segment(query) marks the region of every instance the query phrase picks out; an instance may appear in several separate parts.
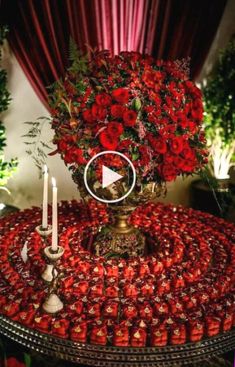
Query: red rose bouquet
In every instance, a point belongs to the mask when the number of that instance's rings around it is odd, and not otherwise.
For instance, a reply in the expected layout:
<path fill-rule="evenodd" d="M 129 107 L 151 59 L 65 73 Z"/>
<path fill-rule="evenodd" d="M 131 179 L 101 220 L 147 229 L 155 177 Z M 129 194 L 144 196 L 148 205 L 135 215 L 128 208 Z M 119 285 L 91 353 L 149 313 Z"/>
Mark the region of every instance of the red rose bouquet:
<path fill-rule="evenodd" d="M 52 127 L 55 133 L 54 142 L 57 146 L 57 151 L 73 172 L 73 176 L 76 182 L 82 181 L 83 172 L 86 164 L 93 155 L 105 150 L 118 151 L 125 154 L 133 163 L 135 167 L 139 184 L 146 184 L 150 182 L 161 183 L 174 180 L 179 174 L 186 175 L 191 174 L 201 169 L 206 160 L 205 140 L 201 125 L 203 114 L 201 91 L 189 80 L 186 68 L 181 66 L 179 62 L 159 61 L 148 55 L 144 55 L 134 52 L 124 52 L 112 57 L 108 51 L 94 53 L 89 61 L 83 58 L 83 65 L 77 71 L 75 67 L 70 68 L 63 82 L 58 82 L 54 85 L 50 100 L 52 119 Z M 110 156 L 110 163 L 101 158 L 94 170 L 98 178 L 101 171 L 101 165 L 105 163 L 117 171 L 122 169 L 123 160 Z"/>

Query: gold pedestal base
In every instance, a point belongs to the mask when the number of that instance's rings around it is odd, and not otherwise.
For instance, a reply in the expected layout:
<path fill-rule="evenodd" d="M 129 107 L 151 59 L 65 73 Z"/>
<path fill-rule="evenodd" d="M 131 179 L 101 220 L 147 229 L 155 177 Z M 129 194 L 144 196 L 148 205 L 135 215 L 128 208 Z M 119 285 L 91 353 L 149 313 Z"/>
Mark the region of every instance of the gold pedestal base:
<path fill-rule="evenodd" d="M 94 244 L 94 250 L 97 256 L 114 257 L 119 256 L 122 257 L 128 257 L 143 256 L 145 252 L 145 236 L 137 229 L 132 226 L 128 221 L 131 212 L 136 208 L 128 206 L 119 206 L 111 208 L 114 216 L 114 224 L 103 228 L 99 234 L 98 234 Z"/>

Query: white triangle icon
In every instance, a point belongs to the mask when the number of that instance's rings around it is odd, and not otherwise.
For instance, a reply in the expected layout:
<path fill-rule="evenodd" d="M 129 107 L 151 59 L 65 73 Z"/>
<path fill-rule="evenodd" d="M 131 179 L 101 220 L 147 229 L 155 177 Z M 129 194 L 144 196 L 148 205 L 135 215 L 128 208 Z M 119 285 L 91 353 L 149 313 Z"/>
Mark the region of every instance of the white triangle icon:
<path fill-rule="evenodd" d="M 114 171 L 103 165 L 102 168 L 102 188 L 105 188 L 115 182 L 123 178 L 124 177 Z"/>

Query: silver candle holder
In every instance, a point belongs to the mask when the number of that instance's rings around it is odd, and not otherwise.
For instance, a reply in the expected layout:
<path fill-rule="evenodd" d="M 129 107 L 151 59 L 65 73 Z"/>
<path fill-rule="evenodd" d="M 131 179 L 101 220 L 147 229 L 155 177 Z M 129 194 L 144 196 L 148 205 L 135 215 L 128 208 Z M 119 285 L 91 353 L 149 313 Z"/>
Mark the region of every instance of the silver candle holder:
<path fill-rule="evenodd" d="M 52 232 L 52 226 L 50 225 L 49 224 L 47 228 L 45 228 L 40 225 L 36 227 L 36 230 L 39 235 L 45 240 Z"/>
<path fill-rule="evenodd" d="M 64 248 L 60 246 L 58 246 L 58 251 L 53 251 L 52 246 L 48 246 L 44 249 L 44 253 L 49 262 L 49 266 L 44 272 L 45 278 L 50 278 L 51 280 L 49 283 L 48 295 L 42 306 L 42 307 L 45 312 L 53 314 L 58 312 L 63 309 L 63 302 L 62 302 L 57 294 L 58 275 L 59 273 L 57 269 L 56 268 L 56 264 L 59 259 L 63 256 L 64 252 Z M 47 269 L 49 273 L 46 273 L 46 271 Z"/>
<path fill-rule="evenodd" d="M 53 264 L 51 264 L 47 262 L 46 266 L 42 274 L 41 275 L 42 279 L 46 282 L 51 282 L 53 279 L 53 268 L 54 268 Z M 52 232 L 52 226 L 50 225 L 46 228 L 41 227 L 43 226 L 37 226 L 36 229 L 37 233 L 41 236 L 42 240 L 47 244 L 47 238 Z"/>

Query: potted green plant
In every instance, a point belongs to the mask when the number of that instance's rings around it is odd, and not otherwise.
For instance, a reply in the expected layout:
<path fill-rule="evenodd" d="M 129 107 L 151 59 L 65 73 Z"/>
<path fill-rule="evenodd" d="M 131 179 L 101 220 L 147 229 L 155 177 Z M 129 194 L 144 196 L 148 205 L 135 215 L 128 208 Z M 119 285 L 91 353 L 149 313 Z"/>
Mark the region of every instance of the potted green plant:
<path fill-rule="evenodd" d="M 229 172 L 235 160 L 235 38 L 233 37 L 225 48 L 220 51 L 218 59 L 212 72 L 209 76 L 206 83 L 203 87 L 204 101 L 204 120 L 206 136 L 210 152 L 207 170 L 204 174 L 207 181 L 203 183 L 198 181 L 193 182 L 194 197 L 195 195 L 195 190 L 200 191 L 203 196 L 202 190 L 207 192 L 204 194 L 205 198 L 200 196 L 198 192 L 196 194 L 197 197 L 195 201 L 204 205 L 205 201 L 214 201 L 210 204 L 217 211 L 223 209 L 222 206 L 228 204 L 228 195 L 231 198 L 229 191 L 229 180 L 230 176 Z"/>
<path fill-rule="evenodd" d="M 3 190 L 9 192 L 6 186 L 8 180 L 16 170 L 17 166 L 17 159 L 11 159 L 10 161 L 6 161 L 4 157 L 4 148 L 6 145 L 6 132 L 5 127 L 2 121 L 0 119 L 0 190 Z M 7 88 L 7 72 L 1 67 L 2 55 L 2 49 L 4 41 L 6 37 L 7 31 L 7 27 L 3 26 L 5 27 L 0 27 L 0 114 L 6 111 L 10 102 L 10 94 Z M 0 200 L 0 217 L 2 212 L 6 207 L 4 203 Z"/>

